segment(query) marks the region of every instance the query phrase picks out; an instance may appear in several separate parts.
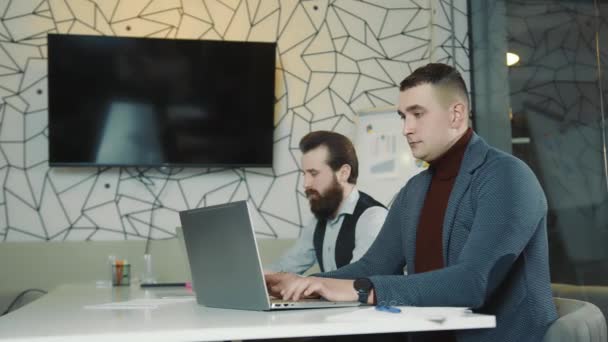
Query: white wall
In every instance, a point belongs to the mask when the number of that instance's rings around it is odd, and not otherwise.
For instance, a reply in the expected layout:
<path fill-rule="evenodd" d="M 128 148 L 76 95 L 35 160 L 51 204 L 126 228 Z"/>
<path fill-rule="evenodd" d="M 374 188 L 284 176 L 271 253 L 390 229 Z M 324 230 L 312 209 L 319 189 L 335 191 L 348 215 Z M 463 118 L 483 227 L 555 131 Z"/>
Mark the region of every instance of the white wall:
<path fill-rule="evenodd" d="M 44 240 L 100 240 L 162 238 L 173 236 L 179 210 L 243 199 L 249 200 L 256 209 L 257 234 L 261 237 L 294 238 L 310 217 L 298 170 L 300 155 L 296 145 L 302 136 L 312 130 L 328 129 L 354 137 L 355 113 L 360 109 L 394 104 L 398 93 L 397 84 L 412 70 L 431 61 L 441 61 L 456 65 L 468 77 L 469 64 L 465 0 L 274 1 L 214 0 L 116 0 L 22 0 L 0 2 L 0 181 L 0 241 Z M 272 169 L 173 169 L 169 175 L 154 169 L 118 168 L 83 169 L 49 168 L 47 162 L 47 95 L 46 32 L 173 38 L 278 41 L 274 145 L 275 161 Z"/>

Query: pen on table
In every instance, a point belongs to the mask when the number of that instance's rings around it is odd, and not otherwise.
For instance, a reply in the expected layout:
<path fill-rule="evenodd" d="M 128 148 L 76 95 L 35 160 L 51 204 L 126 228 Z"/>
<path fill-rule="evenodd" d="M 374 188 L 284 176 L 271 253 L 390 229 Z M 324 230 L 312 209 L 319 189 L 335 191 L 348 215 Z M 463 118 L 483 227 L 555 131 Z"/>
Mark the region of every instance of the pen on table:
<path fill-rule="evenodd" d="M 390 313 L 396 313 L 394 314 L 400 313 L 402 312 L 400 308 L 389 306 L 383 305 L 374 306 L 377 311 L 380 311 Z M 435 323 L 442 324 L 446 321 L 446 317 L 442 316 L 432 316 L 426 318 L 427 320 Z"/>
<path fill-rule="evenodd" d="M 379 306 L 375 306 L 375 308 L 377 311 L 381 311 L 391 313 L 401 313 L 401 309 L 395 307 L 383 305 L 377 305 Z"/>

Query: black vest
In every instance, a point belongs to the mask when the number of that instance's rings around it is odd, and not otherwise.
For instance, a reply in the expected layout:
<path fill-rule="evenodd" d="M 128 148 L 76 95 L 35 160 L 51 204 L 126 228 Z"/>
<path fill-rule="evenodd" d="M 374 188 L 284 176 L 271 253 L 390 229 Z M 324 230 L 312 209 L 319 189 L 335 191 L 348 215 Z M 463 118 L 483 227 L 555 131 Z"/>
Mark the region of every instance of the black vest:
<path fill-rule="evenodd" d="M 363 212 L 370 207 L 377 206 L 386 207 L 365 193 L 359 191 L 359 198 L 352 214 L 346 214 L 337 237 L 335 249 L 336 266 L 339 268 L 350 263 L 352 259 L 353 253 L 355 246 L 355 235 L 356 223 Z M 313 237 L 313 244 L 320 269 L 324 273 L 323 258 L 323 244 L 325 235 L 327 219 L 319 220 L 316 225 Z"/>

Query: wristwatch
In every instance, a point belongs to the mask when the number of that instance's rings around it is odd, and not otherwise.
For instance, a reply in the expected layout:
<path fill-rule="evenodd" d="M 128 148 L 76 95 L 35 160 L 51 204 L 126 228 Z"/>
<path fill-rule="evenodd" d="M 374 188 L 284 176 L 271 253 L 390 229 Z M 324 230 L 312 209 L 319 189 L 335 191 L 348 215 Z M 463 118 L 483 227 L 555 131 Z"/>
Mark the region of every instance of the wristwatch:
<path fill-rule="evenodd" d="M 373 283 L 367 278 L 359 278 L 354 281 L 354 288 L 358 295 L 358 301 L 361 303 L 367 304 L 369 295 L 371 291 L 373 288 Z"/>

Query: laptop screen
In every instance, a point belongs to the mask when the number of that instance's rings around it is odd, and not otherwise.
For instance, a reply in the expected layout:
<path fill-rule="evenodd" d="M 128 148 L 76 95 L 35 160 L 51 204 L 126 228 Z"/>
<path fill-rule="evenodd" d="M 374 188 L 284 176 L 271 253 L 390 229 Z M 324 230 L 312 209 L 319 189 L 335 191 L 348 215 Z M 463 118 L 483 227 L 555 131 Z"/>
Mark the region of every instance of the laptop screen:
<path fill-rule="evenodd" d="M 184 235 L 186 248 L 192 274 L 193 288 L 197 295 L 197 300 L 199 304 L 211 307 L 260 310 L 269 309 L 268 295 L 264 281 L 262 269 L 246 200 L 231 203 L 179 212 Z"/>

